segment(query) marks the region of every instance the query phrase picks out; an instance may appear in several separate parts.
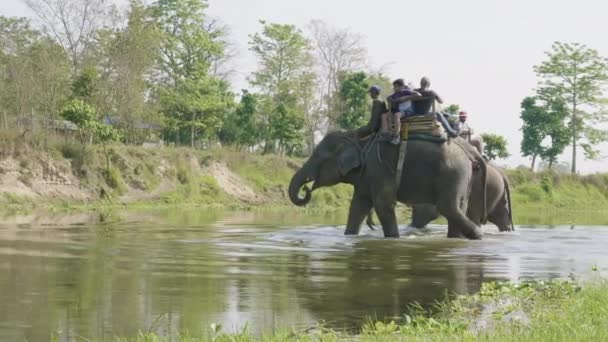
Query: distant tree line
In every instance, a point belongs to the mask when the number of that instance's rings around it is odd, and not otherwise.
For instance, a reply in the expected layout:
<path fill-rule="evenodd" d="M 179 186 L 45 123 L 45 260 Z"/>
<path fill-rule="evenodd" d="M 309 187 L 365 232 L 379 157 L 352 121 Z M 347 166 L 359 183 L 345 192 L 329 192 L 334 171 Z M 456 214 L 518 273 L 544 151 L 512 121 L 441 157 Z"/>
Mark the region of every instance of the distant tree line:
<path fill-rule="evenodd" d="M 305 153 L 314 147 L 315 135 L 327 128 L 353 128 L 363 123 L 368 117 L 367 87 L 373 82 L 391 83 L 379 73 L 367 71 L 367 53 L 360 35 L 315 20 L 303 29 L 294 26 L 260 21 L 260 31 L 250 35 L 249 52 L 257 59 L 257 68 L 248 78 L 250 88 L 234 94 L 230 82 L 234 69 L 234 48 L 230 40 L 229 29 L 218 20 L 207 15 L 207 0 L 157 0 L 146 6 L 142 0 L 130 0 L 127 13 L 122 13 L 103 0 L 26 0 L 39 19 L 33 22 L 25 18 L 0 17 L 0 128 L 56 135 L 59 121 L 68 120 L 78 126 L 77 136 L 85 143 L 97 143 L 109 139 L 131 144 L 151 139 L 162 139 L 166 142 L 194 147 L 220 143 L 244 149 L 287 154 Z"/>
<path fill-rule="evenodd" d="M 352 129 L 365 123 L 369 116 L 368 87 L 377 83 L 388 93 L 391 82 L 379 72 L 370 70 L 365 46 L 361 35 L 317 21 L 312 21 L 305 27 L 260 21 L 259 31 L 249 35 L 249 52 L 257 61 L 256 70 L 248 76 L 248 87 L 235 94 L 230 82 L 235 70 L 235 54 L 228 27 L 207 14 L 207 0 L 158 0 L 145 3 L 141 0 L 130 0 L 128 9 L 123 13 L 104 0 L 25 0 L 38 18 L 33 22 L 26 18 L 0 17 L 0 128 L 27 134 L 55 135 L 64 128 L 63 120 L 69 121 L 76 136 L 85 144 L 119 141 L 130 145 L 157 138 L 173 144 L 195 147 L 223 144 L 246 150 L 285 154 L 306 154 L 313 150 L 316 138 L 328 129 Z M 598 144 L 608 139 L 604 124 L 607 120 L 603 92 L 608 76 L 608 63 L 597 51 L 580 44 L 557 42 L 547 54 L 547 60 L 534 68 L 540 79 L 535 95 L 522 100 L 522 154 L 531 158 L 533 169 L 539 158 L 551 168 L 568 145 L 572 148 L 572 172 L 576 172 L 576 160 L 581 149 L 587 158 L 599 158 Z M 492 158 L 508 157 L 505 138 L 489 135 L 486 146 Z"/>

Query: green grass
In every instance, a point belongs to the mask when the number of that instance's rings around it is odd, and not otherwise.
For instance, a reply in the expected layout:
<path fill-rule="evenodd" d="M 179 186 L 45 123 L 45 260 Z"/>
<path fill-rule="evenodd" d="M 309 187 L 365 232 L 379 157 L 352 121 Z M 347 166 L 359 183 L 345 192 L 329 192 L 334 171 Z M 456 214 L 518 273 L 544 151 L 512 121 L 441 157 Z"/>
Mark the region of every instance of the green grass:
<path fill-rule="evenodd" d="M 50 157 L 64 162 L 60 165 L 71 165 L 71 172 L 80 179 L 81 185 L 92 193 L 105 195 L 85 203 L 71 202 L 55 198 L 35 198 L 35 203 L 0 196 L 0 202 L 10 204 L 13 209 L 23 203 L 30 207 L 61 207 L 61 208 L 125 206 L 118 198 L 131 190 L 153 192 L 162 183 L 164 187 L 173 187 L 167 193 L 125 204 L 130 207 L 191 205 L 236 208 L 252 208 L 252 205 L 231 197 L 219 189 L 219 196 L 210 193 L 217 189 L 205 173 L 199 170 L 213 161 L 223 163 L 264 199 L 257 207 L 276 208 L 293 207 L 288 198 L 286 191 L 292 175 L 305 160 L 274 155 L 252 154 L 227 148 L 219 148 L 206 151 L 169 147 L 151 150 L 135 146 L 116 145 L 111 147 L 112 171 L 107 173 L 103 152 L 100 146 L 83 146 L 71 139 L 37 137 L 28 142 L 18 141 L 12 132 L 0 132 L 0 137 L 6 135 L 12 143 L 0 148 L 3 156 L 10 156 L 16 159 L 24 170 L 19 179 L 26 184 L 33 184 L 33 170 Z M 525 169 L 507 170 L 513 189 L 513 207 L 517 223 L 543 223 L 558 224 L 581 223 L 577 218 L 584 218 L 586 224 L 608 224 L 608 174 L 581 176 L 549 172 L 533 173 Z M 349 207 L 353 187 L 347 185 L 332 186 L 314 191 L 311 203 L 305 210 L 343 210 Z"/>
<path fill-rule="evenodd" d="M 414 307 L 411 315 L 405 316 L 399 321 L 382 322 L 374 321 L 365 325 L 359 335 L 351 335 L 319 327 L 312 332 L 283 329 L 273 333 L 260 336 L 253 336 L 247 328 L 238 333 L 225 333 L 220 326 L 212 324 L 207 332 L 200 336 L 185 334 L 179 337 L 178 341 L 305 341 L 387 341 L 527 341 L 608 341 L 608 282 L 601 280 L 581 285 L 573 280 L 558 280 L 548 282 L 526 282 L 518 284 L 492 282 L 483 284 L 481 291 L 474 295 L 459 296 L 439 303 L 431 312 Z M 117 338 L 116 341 L 130 341 L 151 342 L 176 340 L 152 334 L 141 334 L 131 338 Z"/>
<path fill-rule="evenodd" d="M 507 174 L 512 185 L 513 195 L 514 211 L 524 209 L 538 210 L 547 209 L 552 209 L 578 211 L 608 211 L 608 174 L 598 174 L 582 176 L 549 172 L 534 173 L 528 170 L 518 169 L 514 170 L 508 170 Z"/>

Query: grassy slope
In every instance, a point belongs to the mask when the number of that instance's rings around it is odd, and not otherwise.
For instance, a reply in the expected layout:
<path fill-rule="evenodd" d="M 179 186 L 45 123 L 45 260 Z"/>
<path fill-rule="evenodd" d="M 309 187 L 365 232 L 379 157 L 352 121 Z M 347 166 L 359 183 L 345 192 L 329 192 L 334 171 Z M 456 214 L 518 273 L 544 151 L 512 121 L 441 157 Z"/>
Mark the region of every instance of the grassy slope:
<path fill-rule="evenodd" d="M 221 162 L 226 164 L 230 170 L 240 176 L 246 185 L 265 198 L 261 205 L 272 206 L 290 205 L 286 192 L 287 184 L 294 171 L 303 161 L 271 155 L 256 155 L 224 149 L 205 151 L 195 151 L 185 148 L 166 148 L 153 150 L 130 146 L 115 146 L 110 150 L 114 167 L 111 172 L 104 171 L 105 162 L 102 149 L 98 146 L 82 149 L 80 145 L 61 141 L 52 141 L 47 143 L 27 144 L 14 143 L 0 151 L 0 159 L 10 156 L 26 169 L 51 159 L 71 166 L 71 174 L 80 180 L 81 185 L 95 195 L 88 202 L 88 206 L 116 205 L 128 202 L 132 205 L 194 205 L 247 206 L 251 205 L 224 193 L 214 178 L 200 169 L 210 162 Z M 520 169 L 507 171 L 512 184 L 514 208 L 515 213 L 525 218 L 526 211 L 537 214 L 541 211 L 561 213 L 568 212 L 599 212 L 608 209 L 608 174 L 577 176 L 549 173 L 534 173 Z M 348 206 L 352 190 L 347 184 L 315 191 L 311 207 L 328 209 L 343 208 Z M 0 200 L 15 207 L 31 205 L 33 201 L 8 193 L 0 196 Z M 42 198 L 34 202 L 64 206 L 83 205 L 74 201 L 55 197 L 50 200 Z M 141 196 L 130 201 L 120 200 L 129 191 L 141 194 L 157 194 L 153 196 Z M 21 177 L 26 182 L 32 173 L 26 170 Z M 164 172 L 158 173 L 159 167 L 163 168 Z"/>

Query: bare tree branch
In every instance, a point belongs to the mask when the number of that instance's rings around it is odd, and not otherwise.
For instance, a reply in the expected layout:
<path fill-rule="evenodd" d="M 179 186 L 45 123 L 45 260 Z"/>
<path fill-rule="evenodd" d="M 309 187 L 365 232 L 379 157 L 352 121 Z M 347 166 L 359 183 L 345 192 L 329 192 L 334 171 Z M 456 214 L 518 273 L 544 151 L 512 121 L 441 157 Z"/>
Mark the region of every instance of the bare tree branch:
<path fill-rule="evenodd" d="M 41 22 L 44 29 L 48 35 L 58 42 L 70 57 L 73 67 L 77 69 L 87 54 L 91 41 L 96 31 L 103 27 L 107 21 L 111 6 L 107 4 L 107 0 L 25 0 L 25 2 L 34 12 L 38 17 Z"/>
<path fill-rule="evenodd" d="M 319 72 L 322 81 L 321 96 L 325 101 L 325 113 L 331 120 L 335 120 L 339 114 L 339 109 L 340 105 L 336 95 L 339 88 L 339 78 L 342 73 L 350 71 L 365 69 L 367 61 L 367 51 L 363 44 L 363 39 L 361 35 L 352 32 L 347 29 L 335 28 L 322 21 L 314 20 L 309 24 L 309 28 L 319 61 Z"/>

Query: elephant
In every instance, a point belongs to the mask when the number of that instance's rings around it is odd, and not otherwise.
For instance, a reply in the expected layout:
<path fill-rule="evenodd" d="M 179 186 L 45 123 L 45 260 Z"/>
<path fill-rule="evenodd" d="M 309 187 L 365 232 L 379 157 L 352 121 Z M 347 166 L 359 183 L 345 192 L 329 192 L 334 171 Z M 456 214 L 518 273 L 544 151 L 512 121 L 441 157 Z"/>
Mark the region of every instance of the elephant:
<path fill-rule="evenodd" d="M 421 140 L 408 140 L 406 154 L 399 187 L 396 186 L 396 168 L 400 147 L 373 139 L 366 141 L 359 140 L 353 132 L 329 132 L 322 140 L 302 167 L 291 178 L 288 190 L 289 198 L 295 205 L 304 206 L 310 202 L 313 190 L 323 187 L 332 186 L 339 183 L 347 183 L 353 185 L 354 193 L 351 200 L 345 234 L 350 235 L 358 235 L 362 223 L 373 207 L 380 221 L 385 237 L 400 237 L 394 208 L 397 201 L 408 205 L 423 204 L 433 204 L 448 221 L 448 237 L 465 237 L 471 239 L 481 239 L 482 233 L 478 225 L 465 216 L 474 173 L 479 173 L 484 190 L 486 185 L 486 162 L 478 152 L 460 137 L 452 138 L 443 143 L 438 143 Z M 309 182 L 313 182 L 312 188 L 307 187 Z M 304 190 L 304 197 L 299 195 Z M 485 219 L 485 208 L 482 212 Z"/>
<path fill-rule="evenodd" d="M 498 227 L 499 231 L 510 231 L 514 230 L 512 215 L 510 184 L 505 174 L 498 167 L 488 162 L 487 173 L 486 206 L 488 214 L 487 219 Z M 481 224 L 485 223 L 482 213 L 482 204 L 481 202 L 483 197 L 481 185 L 481 179 L 474 177 L 467 213 L 467 217 L 477 224 Z M 430 222 L 439 216 L 437 209 L 434 205 L 428 204 L 413 205 L 412 218 L 410 226 L 416 228 L 423 228 Z"/>

